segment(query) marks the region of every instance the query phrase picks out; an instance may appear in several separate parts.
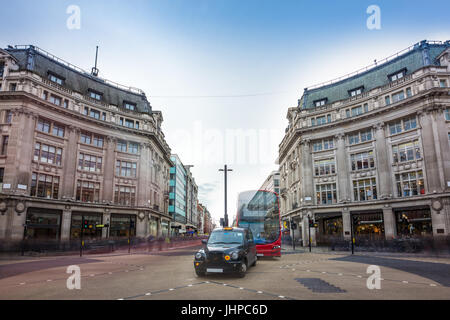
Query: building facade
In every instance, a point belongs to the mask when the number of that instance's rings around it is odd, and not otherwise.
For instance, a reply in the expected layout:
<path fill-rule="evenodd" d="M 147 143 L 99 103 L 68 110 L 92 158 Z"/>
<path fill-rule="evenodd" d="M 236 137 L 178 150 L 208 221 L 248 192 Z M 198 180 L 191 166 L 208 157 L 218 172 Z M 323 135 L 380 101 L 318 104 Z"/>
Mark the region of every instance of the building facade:
<path fill-rule="evenodd" d="M 311 228 L 312 244 L 334 237 L 350 239 L 352 227 L 356 236 L 369 238 L 391 239 L 399 237 L 424 236 L 437 237 L 450 235 L 450 225 L 450 42 L 434 42 L 422 41 L 374 66 L 342 79 L 306 89 L 297 106 L 288 110 L 289 125 L 279 148 L 281 183 L 281 212 L 284 220 L 292 219 L 297 222 L 304 245 L 308 245 L 308 216 L 318 222 L 318 228 Z"/>
<path fill-rule="evenodd" d="M 271 173 L 266 179 L 260 188 L 260 190 L 262 190 L 274 192 L 278 194 L 280 193 L 280 172 L 278 171 L 272 171 Z"/>
<path fill-rule="evenodd" d="M 186 178 L 187 180 L 186 215 L 186 222 L 187 232 L 194 233 L 198 233 L 198 216 L 197 212 L 198 198 L 198 188 L 189 166 L 185 166 L 187 174 Z"/>
<path fill-rule="evenodd" d="M 109 224 L 107 228 L 93 228 L 84 232 L 85 239 L 112 238 L 168 234 L 171 218 L 168 212 L 170 149 L 165 140 L 161 127 L 163 119 L 161 112 L 153 110 L 142 90 L 123 86 L 90 74 L 34 46 L 9 47 L 0 51 L 0 119 L 2 151 L 0 157 L 0 239 L 14 240 L 31 239 L 50 239 L 69 240 L 80 238 L 82 220 L 88 220 L 90 225 Z"/>
<path fill-rule="evenodd" d="M 185 168 L 178 155 L 174 154 L 170 157 L 174 165 L 170 169 L 169 196 L 169 213 L 173 219 L 172 228 L 175 233 L 186 233 L 187 213 L 187 172 Z"/>

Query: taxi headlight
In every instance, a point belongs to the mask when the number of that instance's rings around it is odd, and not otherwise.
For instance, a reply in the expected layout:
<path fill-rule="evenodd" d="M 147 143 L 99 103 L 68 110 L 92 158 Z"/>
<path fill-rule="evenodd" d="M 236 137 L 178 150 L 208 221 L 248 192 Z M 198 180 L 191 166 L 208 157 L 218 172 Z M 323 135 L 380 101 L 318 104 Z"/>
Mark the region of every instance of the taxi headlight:
<path fill-rule="evenodd" d="M 196 260 L 197 259 L 201 259 L 202 258 L 202 254 L 199 252 L 198 251 L 195 255 Z"/>
<path fill-rule="evenodd" d="M 231 255 L 231 257 L 233 260 L 237 260 L 239 256 L 238 252 L 233 252 Z"/>

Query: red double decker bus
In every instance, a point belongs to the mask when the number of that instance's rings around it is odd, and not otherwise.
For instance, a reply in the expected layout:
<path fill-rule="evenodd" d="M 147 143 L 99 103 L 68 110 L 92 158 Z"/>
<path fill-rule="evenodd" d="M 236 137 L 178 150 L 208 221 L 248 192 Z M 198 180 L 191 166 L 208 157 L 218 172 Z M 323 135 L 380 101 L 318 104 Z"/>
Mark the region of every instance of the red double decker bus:
<path fill-rule="evenodd" d="M 239 193 L 238 198 L 238 205 L 236 219 L 236 226 L 244 228 L 249 228 L 252 232 L 256 246 L 258 256 L 272 256 L 281 257 L 281 221 L 278 195 L 274 192 L 262 190 L 257 191 L 248 191 Z"/>

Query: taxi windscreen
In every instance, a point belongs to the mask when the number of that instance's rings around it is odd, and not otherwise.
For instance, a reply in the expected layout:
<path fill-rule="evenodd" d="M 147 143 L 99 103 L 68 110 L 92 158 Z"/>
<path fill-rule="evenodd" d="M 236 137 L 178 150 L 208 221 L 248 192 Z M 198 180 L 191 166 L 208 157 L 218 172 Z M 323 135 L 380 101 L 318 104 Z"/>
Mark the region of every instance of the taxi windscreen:
<path fill-rule="evenodd" d="M 212 232 L 208 241 L 208 245 L 217 244 L 242 244 L 244 240 L 244 233 L 241 231 L 222 230 L 218 230 Z"/>

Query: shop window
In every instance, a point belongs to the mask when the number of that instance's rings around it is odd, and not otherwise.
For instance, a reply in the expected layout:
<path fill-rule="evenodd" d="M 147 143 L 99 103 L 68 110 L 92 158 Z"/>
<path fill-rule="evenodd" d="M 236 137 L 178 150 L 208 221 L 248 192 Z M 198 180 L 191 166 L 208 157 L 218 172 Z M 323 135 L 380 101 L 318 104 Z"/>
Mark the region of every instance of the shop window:
<path fill-rule="evenodd" d="M 82 213 L 72 212 L 71 222 L 70 237 L 72 239 L 80 239 L 82 233 L 83 239 L 98 240 L 102 238 L 102 228 L 96 228 L 95 226 L 102 223 L 102 214 L 88 213 Z M 82 228 L 87 221 L 87 228 Z"/>
<path fill-rule="evenodd" d="M 384 230 L 383 213 L 364 213 L 362 214 L 352 214 L 352 221 L 354 221 L 353 229 L 355 234 L 359 239 L 364 238 L 384 238 Z M 356 216 L 356 220 L 354 219 Z"/>
<path fill-rule="evenodd" d="M 397 234 L 404 237 L 423 236 L 432 235 L 432 221 L 431 216 L 430 209 L 412 209 L 410 210 L 406 209 L 404 210 L 399 210 L 395 212 L 397 230 Z"/>
<path fill-rule="evenodd" d="M 57 210 L 45 209 L 33 208 L 29 208 L 26 217 L 27 226 L 25 235 L 25 239 L 31 239 L 54 240 L 59 239 L 60 235 L 61 221 L 61 211 Z"/>
<path fill-rule="evenodd" d="M 132 237 L 136 236 L 136 215 L 126 215 L 112 214 L 110 222 L 110 237 L 115 238 L 125 238 Z"/>

